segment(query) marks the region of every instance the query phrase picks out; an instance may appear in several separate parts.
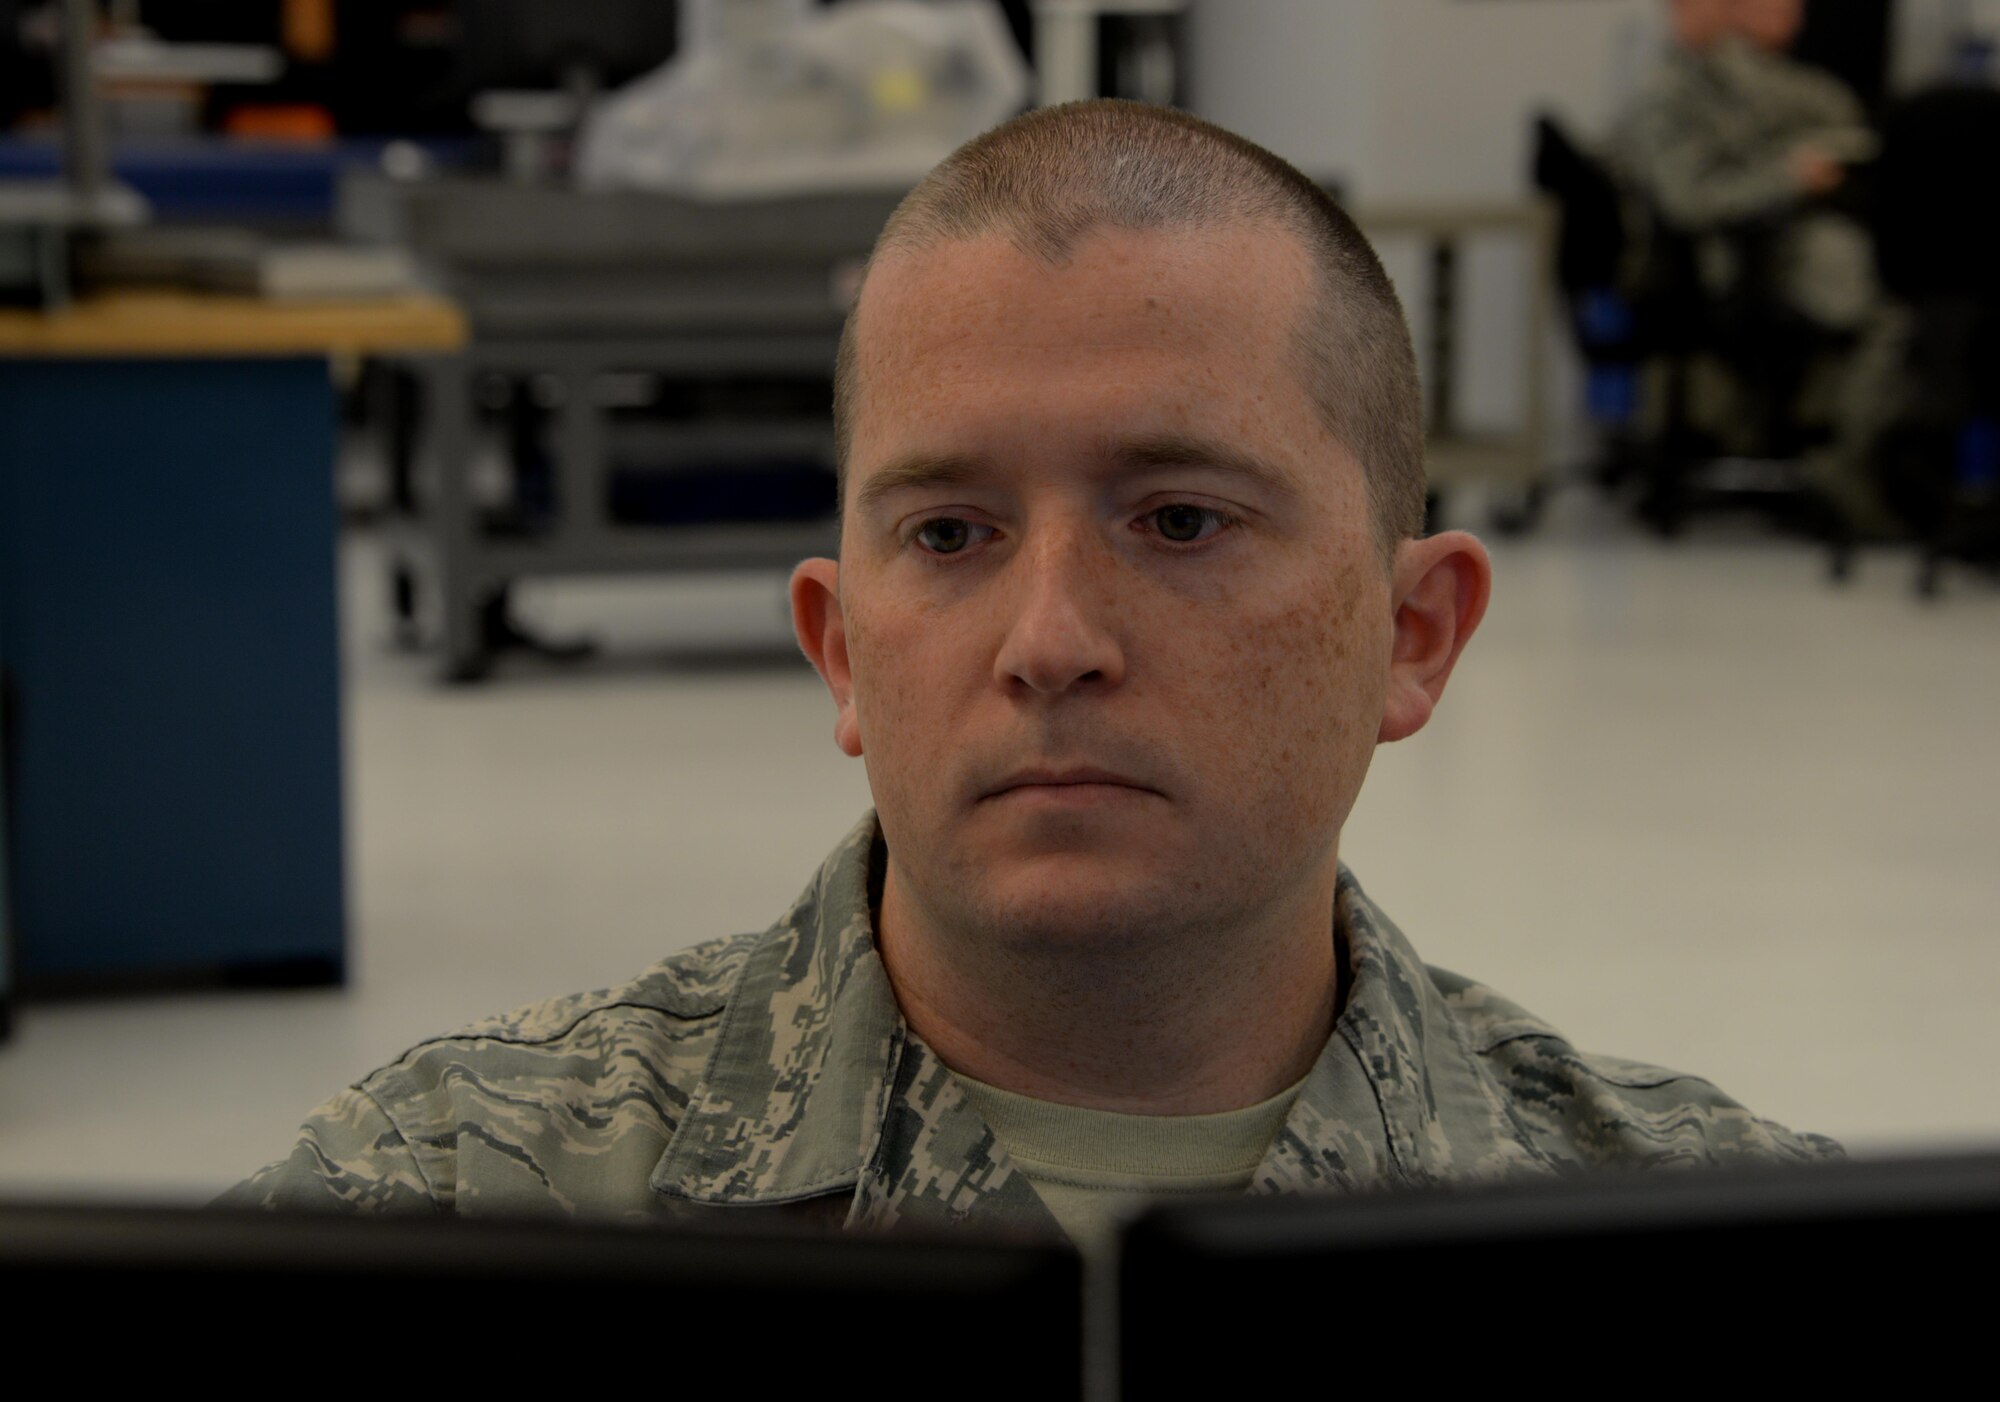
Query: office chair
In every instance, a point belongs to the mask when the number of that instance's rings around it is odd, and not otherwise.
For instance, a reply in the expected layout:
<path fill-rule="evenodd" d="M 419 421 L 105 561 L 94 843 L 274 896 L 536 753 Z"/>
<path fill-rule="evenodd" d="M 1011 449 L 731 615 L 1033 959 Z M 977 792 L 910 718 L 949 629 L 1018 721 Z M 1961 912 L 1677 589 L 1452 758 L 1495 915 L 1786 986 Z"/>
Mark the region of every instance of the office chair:
<path fill-rule="evenodd" d="M 1553 118 L 1543 113 L 1534 120 L 1532 174 L 1537 188 L 1554 200 L 1557 210 L 1556 283 L 1564 302 L 1568 326 L 1585 367 L 1585 410 L 1603 437 L 1603 454 L 1592 472 L 1602 486 L 1613 487 L 1631 478 L 1647 475 L 1647 461 L 1655 451 L 1672 451 L 1686 423 L 1684 353 L 1689 347 L 1685 319 L 1671 315 L 1673 301 L 1659 297 L 1657 277 L 1633 278 L 1633 247 L 1624 192 L 1604 165 L 1573 141 Z M 1667 401 L 1661 433 L 1649 439 L 1641 427 L 1641 383 L 1647 362 L 1664 359 L 1667 376 Z"/>
<path fill-rule="evenodd" d="M 1939 594 L 1942 566 L 1949 558 L 1990 565 L 2000 562 L 2000 197 L 1982 164 L 2000 143 L 2000 90 L 1955 86 L 1915 95 L 1892 109 L 1884 123 L 1883 146 L 1877 165 L 1874 233 L 1878 273 L 1885 288 L 1910 310 L 1913 323 L 1905 369 L 1909 395 L 1905 409 L 1876 446 L 1873 463 L 1884 500 L 1918 533 L 1922 555 L 1916 587 L 1924 598 Z"/>

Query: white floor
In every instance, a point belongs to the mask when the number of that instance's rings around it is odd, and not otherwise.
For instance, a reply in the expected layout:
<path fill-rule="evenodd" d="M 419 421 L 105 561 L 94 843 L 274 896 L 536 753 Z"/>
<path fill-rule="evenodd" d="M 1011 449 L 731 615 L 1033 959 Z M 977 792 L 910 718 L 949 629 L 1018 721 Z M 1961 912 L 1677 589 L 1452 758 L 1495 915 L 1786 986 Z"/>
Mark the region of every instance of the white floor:
<path fill-rule="evenodd" d="M 1580 490 L 1533 539 L 1499 544 L 1496 606 L 1429 731 L 1380 755 L 1343 853 L 1430 960 L 1482 977 L 1566 1029 L 1581 1045 L 1705 1073 L 1765 1115 L 1842 1138 L 1861 1152 L 2000 1142 L 2000 801 L 1999 797 L 2000 588 L 1955 572 L 1941 604 L 1917 603 L 1906 553 L 1870 553 L 1849 588 L 1829 587 L 1817 552 L 1720 521 L 1669 547 L 1640 536 Z M 530 998 L 612 982 L 685 942 L 769 923 L 868 801 L 863 772 L 832 747 L 830 706 L 788 641 L 778 579 L 539 586 L 522 597 L 533 622 L 594 628 L 611 646 L 606 658 L 570 672 L 522 665 L 471 691 L 435 687 L 429 659 L 388 650 L 375 545 L 364 537 L 346 547 L 353 981 L 342 991 L 188 996 L 30 1007 L 0 1058 L 0 1193 L 202 1198 L 286 1150 L 296 1121 L 320 1099 L 420 1036 Z"/>

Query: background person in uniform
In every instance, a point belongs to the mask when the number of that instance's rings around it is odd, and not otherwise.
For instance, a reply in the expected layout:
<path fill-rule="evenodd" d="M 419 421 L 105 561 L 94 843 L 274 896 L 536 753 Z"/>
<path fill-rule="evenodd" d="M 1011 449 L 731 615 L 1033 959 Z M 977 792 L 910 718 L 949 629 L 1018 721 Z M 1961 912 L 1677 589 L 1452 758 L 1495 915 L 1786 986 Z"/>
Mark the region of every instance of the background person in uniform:
<path fill-rule="evenodd" d="M 1314 1192 L 1620 1165 L 1675 1166 L 1828 1156 L 1836 1147 L 1758 1119 L 1705 1081 L 1583 1052 L 1491 988 L 1427 967 L 1339 861 L 1341 835 L 1376 746 L 1421 730 L 1488 604 L 1487 553 L 1460 531 L 1423 538 L 1423 421 L 1411 343 L 1392 289 L 1363 237 L 1317 187 L 1268 152 L 1179 111 L 1091 101 L 1026 114 L 955 152 L 908 197 L 881 236 L 842 344 L 835 397 L 844 511 L 841 559 L 805 561 L 791 583 L 796 633 L 834 700 L 834 742 L 866 763 L 875 807 L 835 849 L 793 909 L 768 931 L 695 946 L 616 989 L 539 1004 L 426 1043 L 342 1093 L 308 1120 L 294 1154 L 233 1190 L 228 1201 L 265 1206 L 739 1220 L 750 1207 L 856 1229 L 951 1225 L 1052 1232 L 1095 1246 L 1134 1196 L 1195 1191 Z"/>
<path fill-rule="evenodd" d="M 1802 19 L 1801 0 L 1669 0 L 1673 40 L 1655 77 L 1622 122 L 1612 144 L 1618 166 L 1669 223 L 1690 234 L 1710 234 L 1765 220 L 1783 225 L 1782 246 L 1775 260 L 1779 296 L 1827 329 L 1857 329 L 1877 300 L 1866 236 L 1848 217 L 1817 203 L 1847 182 L 1849 164 L 1872 153 L 1874 142 L 1857 99 L 1836 77 L 1785 57 Z M 1728 244 L 1710 239 L 1703 247 L 1703 275 L 1713 291 L 1725 291 L 1742 270 L 1730 265 Z"/>
<path fill-rule="evenodd" d="M 1895 411 L 1899 352 L 1905 333 L 1898 315 L 1885 305 L 1875 276 L 1872 240 L 1852 212 L 1839 206 L 1855 164 L 1873 156 L 1877 144 L 1858 99 L 1837 77 L 1786 56 L 1802 24 L 1804 0 L 1668 0 L 1672 40 L 1656 75 L 1620 123 L 1611 143 L 1614 164 L 1662 220 L 1697 239 L 1697 258 L 1703 285 L 1716 298 L 1735 293 L 1744 277 L 1768 277 L 1769 285 L 1757 289 L 1827 336 L 1827 348 L 1793 412 L 1831 432 L 1831 446 L 1814 462 L 1814 480 L 1855 527 L 1873 532 L 1887 522 L 1868 479 L 1867 458 L 1876 435 Z M 1725 407 L 1708 414 L 1724 441 L 1756 450 L 1755 425 L 1734 421 Z M 1769 252 L 1761 267 L 1742 267 L 1743 233 L 1752 229 Z"/>

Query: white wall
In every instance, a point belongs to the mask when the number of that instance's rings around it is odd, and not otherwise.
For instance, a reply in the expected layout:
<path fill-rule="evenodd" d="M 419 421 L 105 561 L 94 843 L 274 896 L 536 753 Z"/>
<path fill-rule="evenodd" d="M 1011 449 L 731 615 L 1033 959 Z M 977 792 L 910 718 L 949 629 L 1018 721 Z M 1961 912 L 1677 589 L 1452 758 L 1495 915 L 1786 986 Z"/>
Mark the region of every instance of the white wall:
<path fill-rule="evenodd" d="M 1893 34 L 1892 80 L 1897 87 L 1907 89 L 1940 79 L 1950 67 L 1954 40 L 1968 30 L 1990 40 L 2000 37 L 2000 0 L 1897 0 Z"/>
<path fill-rule="evenodd" d="M 1348 0 L 1195 0 L 1188 17 L 1191 102 L 1197 112 L 1266 146 L 1318 178 L 1334 178 L 1350 188 L 1358 174 L 1373 163 L 1382 5 Z"/>
<path fill-rule="evenodd" d="M 1190 16 L 1190 84 L 1197 112 L 1261 142 L 1313 174 L 1340 176 L 1357 199 L 1488 198 L 1525 192 L 1528 126 L 1535 110 L 1550 106 L 1586 131 L 1601 130 L 1645 63 L 1658 23 L 1659 0 L 1195 0 Z"/>

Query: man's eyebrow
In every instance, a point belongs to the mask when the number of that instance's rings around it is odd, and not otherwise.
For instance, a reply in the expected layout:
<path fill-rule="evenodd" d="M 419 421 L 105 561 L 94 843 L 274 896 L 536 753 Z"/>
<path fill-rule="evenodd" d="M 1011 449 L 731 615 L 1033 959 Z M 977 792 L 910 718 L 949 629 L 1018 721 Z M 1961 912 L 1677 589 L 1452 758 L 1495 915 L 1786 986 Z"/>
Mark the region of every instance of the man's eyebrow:
<path fill-rule="evenodd" d="M 1287 472 L 1253 454 L 1220 441 L 1170 432 L 1121 437 L 1105 441 L 1097 455 L 1127 474 L 1165 468 L 1190 468 L 1238 476 L 1263 487 L 1282 506 L 1296 505 L 1303 495 L 1300 487 Z M 989 469 L 980 460 L 959 454 L 919 452 L 891 462 L 870 475 L 855 491 L 855 511 L 865 514 L 896 493 L 921 488 L 964 485 L 978 480 Z"/>
<path fill-rule="evenodd" d="M 1291 474 L 1250 452 L 1216 440 L 1171 432 L 1119 438 L 1106 445 L 1102 456 L 1128 469 L 1193 468 L 1242 477 L 1264 488 L 1283 506 L 1298 505 L 1303 491 Z"/>
<path fill-rule="evenodd" d="M 973 459 L 959 455 L 920 452 L 892 462 L 871 474 L 856 492 L 855 507 L 858 512 L 865 513 L 893 494 L 910 489 L 938 486 L 961 485 L 976 479 L 982 466 Z"/>

